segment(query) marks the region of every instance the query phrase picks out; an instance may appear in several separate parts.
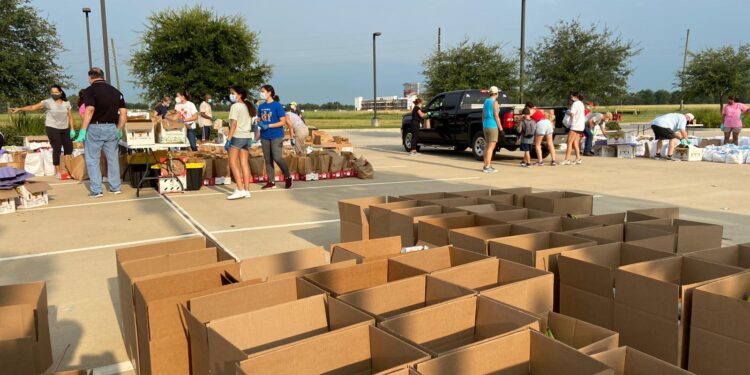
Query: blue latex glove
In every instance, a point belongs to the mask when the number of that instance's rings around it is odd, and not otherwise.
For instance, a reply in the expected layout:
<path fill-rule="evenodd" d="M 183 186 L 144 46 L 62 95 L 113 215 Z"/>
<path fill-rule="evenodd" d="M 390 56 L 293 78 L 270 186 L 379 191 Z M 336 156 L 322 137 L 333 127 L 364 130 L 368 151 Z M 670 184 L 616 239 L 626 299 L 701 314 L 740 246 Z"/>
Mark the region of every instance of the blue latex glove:
<path fill-rule="evenodd" d="M 265 131 L 269 130 L 270 126 L 267 124 L 261 124 L 260 126 L 261 130 Z"/>
<path fill-rule="evenodd" d="M 86 140 L 87 129 L 81 129 L 78 136 L 75 140 L 77 142 L 82 142 Z"/>
<path fill-rule="evenodd" d="M 122 139 L 122 130 L 120 129 L 118 129 L 118 133 L 117 138 L 118 136 L 118 141 Z"/>
<path fill-rule="evenodd" d="M 720 129 L 723 133 L 724 129 L 724 125 L 722 122 L 720 125 Z"/>
<path fill-rule="evenodd" d="M 226 142 L 224 147 L 227 152 L 229 151 L 230 147 L 230 141 L 229 138 Z"/>
<path fill-rule="evenodd" d="M 688 143 L 689 142 L 685 139 L 681 139 L 680 141 L 680 145 L 687 145 Z"/>
<path fill-rule="evenodd" d="M 73 139 L 75 138 L 75 130 L 71 128 L 70 132 L 69 133 L 70 138 Z"/>

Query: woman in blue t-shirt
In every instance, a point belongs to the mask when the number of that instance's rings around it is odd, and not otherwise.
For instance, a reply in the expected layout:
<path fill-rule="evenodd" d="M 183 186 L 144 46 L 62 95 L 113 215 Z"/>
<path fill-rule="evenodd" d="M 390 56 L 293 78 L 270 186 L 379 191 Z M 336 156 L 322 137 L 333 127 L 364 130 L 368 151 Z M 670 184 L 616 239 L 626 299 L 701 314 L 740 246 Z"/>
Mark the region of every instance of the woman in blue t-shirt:
<path fill-rule="evenodd" d="M 282 105 L 278 102 L 278 98 L 272 85 L 265 85 L 261 87 L 261 100 L 263 101 L 258 108 L 258 114 L 261 143 L 266 164 L 266 169 L 269 176 L 269 180 L 261 189 L 274 189 L 276 186 L 274 180 L 274 161 L 283 172 L 285 179 L 285 188 L 292 188 L 292 180 L 288 167 L 282 157 L 282 150 L 284 134 L 284 127 L 286 123 L 285 111 Z"/>

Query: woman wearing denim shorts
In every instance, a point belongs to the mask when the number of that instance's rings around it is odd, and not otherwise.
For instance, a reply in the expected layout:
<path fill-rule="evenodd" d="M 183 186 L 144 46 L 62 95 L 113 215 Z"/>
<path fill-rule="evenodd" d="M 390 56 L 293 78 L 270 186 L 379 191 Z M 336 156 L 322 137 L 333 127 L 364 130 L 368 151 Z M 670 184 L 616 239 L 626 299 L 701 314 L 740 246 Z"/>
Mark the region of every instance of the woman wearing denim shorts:
<path fill-rule="evenodd" d="M 250 172 L 249 161 L 249 149 L 254 139 L 252 119 L 257 113 L 255 106 L 247 99 L 247 90 L 239 86 L 232 86 L 230 89 L 230 100 L 233 104 L 230 108 L 229 120 L 230 126 L 227 143 L 229 156 L 229 162 L 231 171 L 236 184 L 236 188 L 234 192 L 226 198 L 229 200 L 233 200 L 245 198 L 249 198 L 250 194 L 249 190 L 252 179 Z"/>

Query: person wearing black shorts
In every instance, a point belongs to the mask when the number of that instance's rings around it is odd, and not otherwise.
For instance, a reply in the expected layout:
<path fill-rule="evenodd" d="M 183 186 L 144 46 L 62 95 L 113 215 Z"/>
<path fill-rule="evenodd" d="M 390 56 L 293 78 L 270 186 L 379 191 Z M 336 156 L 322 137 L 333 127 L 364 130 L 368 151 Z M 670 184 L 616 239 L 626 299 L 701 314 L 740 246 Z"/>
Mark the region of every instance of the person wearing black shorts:
<path fill-rule="evenodd" d="M 655 159 L 660 159 L 663 141 L 667 140 L 669 143 L 666 160 L 672 160 L 672 155 L 679 139 L 680 144 L 688 144 L 686 127 L 688 123 L 694 120 L 694 116 L 690 113 L 683 114 L 681 113 L 670 113 L 658 117 L 653 120 L 651 124 L 651 128 L 657 141 L 656 152 Z"/>

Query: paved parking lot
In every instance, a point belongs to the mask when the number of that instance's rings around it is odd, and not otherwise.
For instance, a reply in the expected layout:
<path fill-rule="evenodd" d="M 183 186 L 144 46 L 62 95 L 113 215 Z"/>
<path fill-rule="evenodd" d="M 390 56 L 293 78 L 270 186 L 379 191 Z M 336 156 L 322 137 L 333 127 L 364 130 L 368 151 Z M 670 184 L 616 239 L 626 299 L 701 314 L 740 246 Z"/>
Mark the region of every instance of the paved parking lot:
<path fill-rule="evenodd" d="M 628 209 L 676 205 L 684 208 L 681 215 L 685 218 L 725 225 L 725 244 L 750 242 L 750 202 L 747 190 L 750 179 L 750 166 L 717 164 L 656 161 L 644 159 L 587 158 L 581 166 L 519 168 L 520 153 L 502 152 L 495 164 L 499 174 L 480 173 L 481 163 L 474 160 L 469 153 L 457 155 L 448 151 L 426 151 L 412 158 L 404 153 L 396 129 L 339 132 L 349 136 L 358 153 L 368 157 L 377 171 L 375 180 L 346 179 L 297 183 L 293 190 L 254 191 L 251 199 L 230 202 L 225 199 L 230 187 L 212 187 L 189 193 L 164 197 L 150 190 L 136 199 L 134 190 L 124 186 L 122 195 L 93 200 L 86 197 L 86 186 L 73 182 L 54 183 L 49 206 L 0 217 L 0 284 L 45 280 L 47 284 L 54 360 L 61 368 L 97 368 L 96 374 L 127 373 L 130 367 L 117 323 L 118 303 L 114 249 L 154 241 L 178 238 L 203 232 L 210 235 L 239 258 L 244 258 L 320 245 L 326 246 L 338 240 L 337 200 L 364 196 L 522 186 L 531 186 L 539 190 L 570 190 L 595 194 L 595 213 L 621 212 Z"/>

